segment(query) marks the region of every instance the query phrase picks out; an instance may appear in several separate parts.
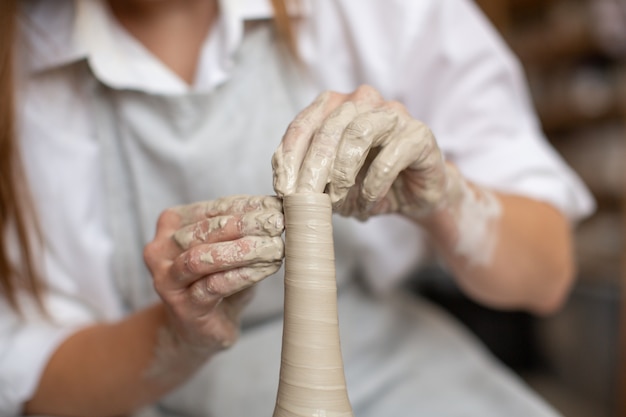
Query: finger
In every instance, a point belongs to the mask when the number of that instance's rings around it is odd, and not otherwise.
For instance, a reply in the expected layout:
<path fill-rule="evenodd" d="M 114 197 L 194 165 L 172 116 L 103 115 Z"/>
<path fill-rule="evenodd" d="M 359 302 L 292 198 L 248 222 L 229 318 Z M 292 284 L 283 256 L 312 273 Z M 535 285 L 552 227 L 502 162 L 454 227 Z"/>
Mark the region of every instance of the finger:
<path fill-rule="evenodd" d="M 350 189 L 355 185 L 356 179 L 366 160 L 373 146 L 383 146 L 386 140 L 398 126 L 398 113 L 390 111 L 375 110 L 358 115 L 346 128 L 338 147 L 330 178 L 328 191 L 334 206 L 340 206 L 347 196 Z"/>
<path fill-rule="evenodd" d="M 318 96 L 314 102 L 297 115 L 288 127 L 272 159 L 274 189 L 279 196 L 295 193 L 299 171 L 315 132 L 322 123 L 329 115 L 343 100 L 345 95 L 332 92 L 325 92 Z"/>
<path fill-rule="evenodd" d="M 338 145 L 348 125 L 361 113 L 368 112 L 384 103 L 381 96 L 374 88 L 365 85 L 360 87 L 349 96 L 347 101 L 337 108 L 323 123 L 315 134 L 312 140 L 299 172 L 295 191 L 302 193 L 323 193 L 330 180 L 330 173 L 333 167 Z"/>
<path fill-rule="evenodd" d="M 284 255 L 284 243 L 280 237 L 268 237 L 248 236 L 234 241 L 197 245 L 184 252 L 175 259 L 172 268 L 171 274 L 174 278 L 162 284 L 163 290 L 178 289 L 190 285 L 195 281 L 205 276 L 222 271 L 249 266 L 258 263 L 269 263 L 280 262 Z"/>
<path fill-rule="evenodd" d="M 315 134 L 307 152 L 299 172 L 296 188 L 296 193 L 319 193 L 323 192 L 329 179 L 337 148 L 344 131 L 349 123 L 357 116 L 358 112 L 357 108 L 353 102 L 347 102 L 338 107 L 323 123 L 320 128 Z"/>
<path fill-rule="evenodd" d="M 220 198 L 215 200 L 199 202 L 193 204 L 176 207 L 172 209 L 180 216 L 180 223 L 179 227 L 197 222 L 203 219 L 219 216 L 226 215 L 242 214 L 253 211 L 282 211 L 282 201 L 278 198 L 274 196 L 264 196 L 237 195 Z"/>
<path fill-rule="evenodd" d="M 258 210 L 249 212 L 242 215 L 226 215 L 207 218 L 186 226 L 178 230 L 174 235 L 174 239 L 183 250 L 186 250 L 193 246 L 202 244 L 236 240 L 245 236 L 280 236 L 284 229 L 284 221 L 282 212 L 272 209 Z"/>
<path fill-rule="evenodd" d="M 243 290 L 249 288 L 263 279 L 277 272 L 281 266 L 282 262 L 275 262 L 273 263 L 261 263 L 254 265 L 215 273 L 194 282 L 187 290 L 191 301 L 196 305 L 207 307 L 215 304 L 215 299 L 228 298 L 228 302 L 237 302 L 237 295 Z M 238 300 L 242 302 L 246 300 Z"/>
<path fill-rule="evenodd" d="M 393 183 L 401 172 L 424 157 L 432 147 L 434 140 L 430 131 L 426 126 L 419 122 L 411 120 L 395 138 L 382 148 L 369 167 L 363 182 L 358 204 L 362 211 L 367 211 L 387 194 Z"/>

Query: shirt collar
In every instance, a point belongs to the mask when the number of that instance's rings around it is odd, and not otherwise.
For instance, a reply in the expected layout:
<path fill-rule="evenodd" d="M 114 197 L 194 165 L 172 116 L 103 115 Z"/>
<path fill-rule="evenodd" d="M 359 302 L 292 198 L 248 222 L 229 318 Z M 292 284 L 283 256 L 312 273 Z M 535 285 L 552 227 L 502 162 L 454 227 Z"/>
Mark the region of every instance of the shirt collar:
<path fill-rule="evenodd" d="M 160 92 L 179 92 L 190 88 L 162 65 L 150 65 L 150 59 L 146 59 L 147 51 L 118 25 L 103 0 L 73 0 L 69 0 L 62 6 L 56 2 L 41 0 L 32 2 L 32 7 L 26 12 L 36 29 L 26 27 L 26 32 L 31 49 L 28 66 L 31 71 L 40 72 L 71 64 L 83 59 L 87 59 L 96 76 L 103 82 L 115 88 L 135 89 L 151 91 L 157 86 L 159 90 L 168 85 L 172 87 Z M 225 77 L 234 54 L 242 40 L 245 20 L 267 19 L 273 17 L 273 11 L 269 0 L 219 0 L 220 17 L 204 47 L 201 59 L 217 60 L 217 68 L 207 82 L 216 83 Z M 146 69 L 146 65 L 151 66 L 149 79 L 137 75 Z M 308 8 L 304 7 L 297 10 L 290 9 L 290 14 L 297 15 L 302 14 Z M 46 48 L 45 44 L 54 44 L 54 48 Z M 49 7 L 54 3 L 57 7 Z"/>
<path fill-rule="evenodd" d="M 85 53 L 74 42 L 73 29 L 75 18 L 75 11 L 72 5 L 72 0 L 53 2 L 42 0 L 29 0 L 20 2 L 19 39 L 20 44 L 18 50 L 21 69 L 27 72 L 35 73 L 55 68 L 85 58 Z"/>
<path fill-rule="evenodd" d="M 201 51 L 198 68 L 200 73 L 194 86 L 189 86 L 165 66 L 119 25 L 103 1 L 83 0 L 76 0 L 76 17 L 74 29 L 75 42 L 82 50 L 86 51 L 89 64 L 96 77 L 105 84 L 117 89 L 134 89 L 153 93 L 174 94 L 181 94 L 196 90 L 209 90 L 226 79 L 231 64 L 231 58 L 241 42 L 245 16 L 253 11 L 258 16 L 271 17 L 271 9 L 254 9 L 255 4 L 264 0 L 220 0 L 219 4 L 220 12 L 219 17 Z M 247 2 L 249 10 L 245 10 Z"/>

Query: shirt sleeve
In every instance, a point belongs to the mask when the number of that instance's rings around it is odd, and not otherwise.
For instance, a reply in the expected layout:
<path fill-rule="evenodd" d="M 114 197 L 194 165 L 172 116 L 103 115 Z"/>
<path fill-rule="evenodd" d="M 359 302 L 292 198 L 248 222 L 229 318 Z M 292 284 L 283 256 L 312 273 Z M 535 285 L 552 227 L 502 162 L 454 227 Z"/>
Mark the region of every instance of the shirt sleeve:
<path fill-rule="evenodd" d="M 93 321 L 92 315 L 77 301 L 48 291 L 43 300 L 46 314 L 42 313 L 30 295 L 22 294 L 18 296 L 21 312 L 17 313 L 4 301 L 0 302 L 0 415 L 9 417 L 21 415 L 23 404 L 32 397 L 47 363 L 54 352 L 68 336 Z"/>
<path fill-rule="evenodd" d="M 359 84 L 369 84 L 379 90 L 386 99 L 402 101 L 413 117 L 426 123 L 433 131 L 446 158 L 457 165 L 466 178 L 479 184 L 506 193 L 522 195 L 552 204 L 574 222 L 594 211 L 594 200 L 584 184 L 550 144 L 543 133 L 531 101 L 525 76 L 517 59 L 491 24 L 471 0 L 401 0 L 352 2 L 348 0 L 318 0 L 315 5 L 306 40 L 300 42 L 299 50 L 321 88 L 344 92 L 353 91 Z"/>
<path fill-rule="evenodd" d="M 585 185 L 552 147 L 542 131 L 531 102 L 521 66 L 501 37 L 471 0 L 395 0 L 381 1 L 317 0 L 298 50 L 320 88 L 343 92 L 354 91 L 360 84 L 368 84 L 379 90 L 385 99 L 402 102 L 414 118 L 422 121 L 431 128 L 446 159 L 455 163 L 466 178 L 478 184 L 505 193 L 521 195 L 551 204 L 574 222 L 591 214 L 595 203 Z M 377 289 L 386 290 L 402 280 L 421 258 L 415 254 L 424 253 L 423 235 L 413 226 L 382 217 L 368 222 L 358 240 L 360 247 L 359 260 L 364 267 L 365 278 Z"/>
<path fill-rule="evenodd" d="M 403 85 L 397 87 L 402 100 L 416 117 L 422 119 L 433 131 L 446 158 L 457 165 L 466 178 L 476 183 L 502 192 L 522 195 L 552 204 L 574 222 L 593 212 L 594 200 L 580 179 L 551 146 L 543 134 L 530 100 L 524 75 L 519 62 L 490 24 L 473 3 L 464 0 L 435 1 L 428 11 L 428 33 L 418 29 L 408 38 L 397 78 Z"/>

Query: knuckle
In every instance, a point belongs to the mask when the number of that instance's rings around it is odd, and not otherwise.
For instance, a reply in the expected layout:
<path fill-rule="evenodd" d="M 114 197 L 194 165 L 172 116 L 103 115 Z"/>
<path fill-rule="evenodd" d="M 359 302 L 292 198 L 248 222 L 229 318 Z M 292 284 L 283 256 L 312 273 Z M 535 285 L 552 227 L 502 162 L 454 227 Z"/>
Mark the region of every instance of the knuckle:
<path fill-rule="evenodd" d="M 224 282 L 219 278 L 225 276 L 225 274 L 221 274 L 217 273 L 202 280 L 204 282 L 203 291 L 206 296 L 210 296 L 212 297 L 216 296 L 223 297 L 225 294 L 225 287 Z"/>
<path fill-rule="evenodd" d="M 224 227 L 223 222 L 223 218 L 218 218 L 216 222 L 214 219 L 206 219 L 196 223 L 192 226 L 191 231 L 192 237 L 196 240 L 200 242 L 207 242 L 211 233 Z"/>
<path fill-rule="evenodd" d="M 326 103 L 338 97 L 340 94 L 334 91 L 330 90 L 326 90 L 319 94 L 315 102 L 322 103 Z"/>
<path fill-rule="evenodd" d="M 364 187 L 361 191 L 360 193 L 360 197 L 362 201 L 367 203 L 370 204 L 375 203 L 379 198 L 380 197 L 376 194 L 375 190 L 368 187 Z"/>
<path fill-rule="evenodd" d="M 206 204 L 205 217 L 213 217 L 221 213 L 226 213 L 230 212 L 233 208 L 237 206 L 240 201 L 239 195 L 234 197 L 230 198 L 223 197 L 213 201 Z"/>
<path fill-rule="evenodd" d="M 337 107 L 331 114 L 328 120 L 332 120 L 341 125 L 346 124 L 346 119 L 352 119 L 358 115 L 358 109 L 356 105 L 353 101 L 346 101 Z"/>
<path fill-rule="evenodd" d="M 408 114 L 406 108 L 404 104 L 396 100 L 391 100 L 387 102 L 386 101 L 385 108 L 395 113 L 397 113 Z"/>
<path fill-rule="evenodd" d="M 210 284 L 211 279 L 208 277 L 197 281 L 189 287 L 188 296 L 191 302 L 196 305 L 200 305 L 205 306 L 215 304 L 219 298 L 218 293 L 214 292 L 214 288 Z"/>
<path fill-rule="evenodd" d="M 408 124 L 408 128 L 414 133 L 413 137 L 423 143 L 425 139 L 428 141 L 434 141 L 434 136 L 431 130 L 426 124 L 419 120 L 411 119 L 410 123 Z"/>
<path fill-rule="evenodd" d="M 369 117 L 359 117 L 354 120 L 350 122 L 347 126 L 345 130 L 344 135 L 356 140 L 360 141 L 364 141 L 375 129 L 374 123 L 372 121 Z"/>
<path fill-rule="evenodd" d="M 214 252 L 214 264 L 222 268 L 243 262 L 247 256 L 251 256 L 255 248 L 254 245 L 254 241 L 248 237 L 244 237 L 235 241 L 225 242 L 217 247 Z"/>
<path fill-rule="evenodd" d="M 299 136 L 310 131 L 313 127 L 313 123 L 307 118 L 303 116 L 299 116 L 290 123 L 287 128 L 287 135 L 292 136 Z"/>
<path fill-rule="evenodd" d="M 377 89 L 376 89 L 370 85 L 366 84 L 361 84 L 363 85 L 358 86 L 353 95 L 358 98 L 370 101 L 377 102 L 382 100 L 382 96 L 380 94 Z"/>
<path fill-rule="evenodd" d="M 203 270 L 206 263 L 202 258 L 203 253 L 196 249 L 191 249 L 183 254 L 183 260 L 182 264 L 184 273 L 190 275 L 196 275 L 202 273 Z"/>
<path fill-rule="evenodd" d="M 340 136 L 342 132 L 342 126 L 334 120 L 330 119 L 325 122 L 319 129 L 317 134 L 315 135 L 317 140 L 319 144 L 323 145 L 329 145 L 335 142 L 334 138 Z M 324 147 L 325 150 L 327 146 Z"/>
<path fill-rule="evenodd" d="M 271 244 L 274 248 L 273 255 L 272 259 L 276 261 L 281 260 L 284 256 L 284 251 L 285 247 L 283 239 L 279 236 L 275 237 L 271 237 Z"/>
<path fill-rule="evenodd" d="M 225 281 L 228 282 L 241 281 L 245 281 L 250 278 L 250 274 L 248 268 L 239 268 L 224 272 L 223 276 Z M 237 288 L 233 289 L 237 291 Z"/>
<path fill-rule="evenodd" d="M 398 170 L 397 166 L 398 162 L 397 160 L 388 160 L 384 158 L 378 158 L 372 162 L 372 164 L 364 181 L 364 189 L 378 189 L 383 185 L 392 182 L 397 174 Z"/>
<path fill-rule="evenodd" d="M 207 296 L 205 291 L 202 287 L 202 285 L 192 285 L 189 289 L 189 297 L 192 303 L 197 305 L 198 304 L 203 304 L 206 302 Z"/>
<path fill-rule="evenodd" d="M 154 267 L 156 262 L 157 257 L 158 247 L 156 241 L 152 241 L 144 246 L 143 251 L 143 257 L 144 261 L 149 268 Z"/>
<path fill-rule="evenodd" d="M 265 196 L 257 195 L 252 195 L 244 197 L 244 208 L 245 206 L 244 212 L 247 210 L 256 210 L 262 207 L 263 207 Z"/>
<path fill-rule="evenodd" d="M 327 90 L 320 94 L 317 98 L 312 104 L 311 109 L 313 113 L 317 113 L 321 112 L 325 113 L 327 110 L 335 108 L 346 101 L 349 97 L 351 96 L 334 91 Z"/>
<path fill-rule="evenodd" d="M 210 233 L 210 224 L 208 220 L 202 220 L 202 221 L 194 223 L 176 231 L 173 236 L 173 239 L 180 248 L 184 250 L 199 242 L 201 243 L 207 241 Z"/>
<path fill-rule="evenodd" d="M 356 181 L 355 177 L 352 170 L 348 168 L 352 159 L 343 158 L 337 161 L 333 168 L 332 177 L 330 182 L 328 186 L 328 190 L 337 193 L 342 193 L 348 188 L 354 185 Z"/>
<path fill-rule="evenodd" d="M 253 231 L 262 235 L 277 236 L 283 233 L 284 227 L 284 217 L 282 213 L 277 211 L 268 210 L 259 213 L 254 216 L 254 219 L 251 219 L 254 225 L 252 227 Z M 243 231 L 243 233 L 247 232 L 251 227 L 247 224 L 251 221 L 243 218 L 241 222 Z"/>
<path fill-rule="evenodd" d="M 387 178 L 395 172 L 395 161 L 382 160 L 378 160 L 375 167 L 373 174 L 375 178 L 379 180 L 383 180 Z"/>
<path fill-rule="evenodd" d="M 282 199 L 279 198 L 275 196 L 265 196 L 263 200 L 263 206 L 265 209 L 279 211 L 277 212 L 282 213 L 283 209 L 282 203 Z"/>
<path fill-rule="evenodd" d="M 161 212 L 157 220 L 157 229 L 162 229 L 166 228 L 171 227 L 179 223 L 180 217 L 178 213 L 172 207 Z"/>

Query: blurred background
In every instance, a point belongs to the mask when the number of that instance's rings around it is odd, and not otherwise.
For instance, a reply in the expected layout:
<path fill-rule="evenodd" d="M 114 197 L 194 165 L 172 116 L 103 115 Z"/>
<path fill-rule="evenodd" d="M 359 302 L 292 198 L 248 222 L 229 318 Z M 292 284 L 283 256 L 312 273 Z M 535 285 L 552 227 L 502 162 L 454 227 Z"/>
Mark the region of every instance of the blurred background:
<path fill-rule="evenodd" d="M 514 370 L 567 417 L 626 417 L 626 318 L 626 311 L 621 301 L 626 291 L 626 135 L 626 0 L 475 0 L 521 60 L 530 84 L 532 96 L 548 139 L 579 174 L 594 194 L 598 204 L 597 213 L 577 227 L 578 280 L 564 310 L 548 318 L 538 318 L 522 313 L 502 313 L 480 307 L 463 296 L 449 279 L 436 269 L 424 272 L 424 278 L 416 280 L 417 291 L 447 308 L 477 334 L 498 358 Z"/>

